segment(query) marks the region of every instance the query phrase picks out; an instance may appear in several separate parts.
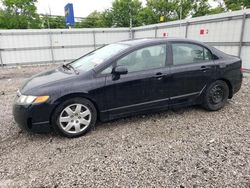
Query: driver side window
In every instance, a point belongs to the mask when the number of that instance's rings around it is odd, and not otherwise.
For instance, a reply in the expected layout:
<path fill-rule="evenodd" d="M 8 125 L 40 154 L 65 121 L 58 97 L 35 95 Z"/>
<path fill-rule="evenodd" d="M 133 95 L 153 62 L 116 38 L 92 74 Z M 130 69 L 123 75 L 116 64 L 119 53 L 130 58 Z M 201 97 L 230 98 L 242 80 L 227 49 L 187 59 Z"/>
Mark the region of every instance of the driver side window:
<path fill-rule="evenodd" d="M 110 74 L 112 71 L 113 65 L 112 65 L 108 67 L 101 72 L 101 74 Z"/>
<path fill-rule="evenodd" d="M 122 58 L 117 61 L 117 66 L 125 66 L 128 70 L 129 74 L 131 72 L 135 72 L 140 71 L 147 70 L 164 67 L 166 62 L 166 45 L 164 44 L 160 44 L 162 45 L 158 45 L 146 47 L 135 51 Z"/>

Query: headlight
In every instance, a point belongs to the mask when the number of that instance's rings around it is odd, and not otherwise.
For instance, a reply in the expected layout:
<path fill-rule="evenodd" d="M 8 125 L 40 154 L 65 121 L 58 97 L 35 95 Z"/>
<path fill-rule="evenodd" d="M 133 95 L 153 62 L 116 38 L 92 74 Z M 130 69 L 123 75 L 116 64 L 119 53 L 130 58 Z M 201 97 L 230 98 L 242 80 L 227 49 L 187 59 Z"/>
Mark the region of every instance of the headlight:
<path fill-rule="evenodd" d="M 28 96 L 20 94 L 19 94 L 16 102 L 19 104 L 27 105 L 32 104 L 36 104 L 46 102 L 49 98 L 49 96 Z"/>

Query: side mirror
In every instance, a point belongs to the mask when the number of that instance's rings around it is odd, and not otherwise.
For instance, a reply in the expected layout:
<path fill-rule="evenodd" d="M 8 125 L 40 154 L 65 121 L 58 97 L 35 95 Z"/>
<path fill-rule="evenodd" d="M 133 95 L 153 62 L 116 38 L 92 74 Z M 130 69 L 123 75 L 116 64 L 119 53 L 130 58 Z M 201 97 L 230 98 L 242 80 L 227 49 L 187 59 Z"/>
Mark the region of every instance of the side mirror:
<path fill-rule="evenodd" d="M 120 75 L 123 75 L 128 73 L 128 69 L 124 66 L 116 66 L 118 67 L 114 67 L 112 71 L 113 79 L 114 80 L 118 80 L 120 77 Z"/>
<path fill-rule="evenodd" d="M 112 71 L 113 74 L 124 75 L 122 74 L 127 74 L 128 72 L 127 68 L 123 66 L 116 66 L 118 67 L 114 67 Z"/>

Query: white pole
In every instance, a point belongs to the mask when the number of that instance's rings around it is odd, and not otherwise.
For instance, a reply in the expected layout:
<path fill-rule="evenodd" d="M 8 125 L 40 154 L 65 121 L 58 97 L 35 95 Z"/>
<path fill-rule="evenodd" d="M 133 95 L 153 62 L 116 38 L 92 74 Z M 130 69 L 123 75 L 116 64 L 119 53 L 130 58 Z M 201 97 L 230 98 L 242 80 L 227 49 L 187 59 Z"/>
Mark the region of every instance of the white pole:
<path fill-rule="evenodd" d="M 182 13 L 182 0 L 180 0 L 180 18 L 179 16 L 180 22 L 180 27 L 179 29 L 180 33 L 180 37 L 181 35 L 181 27 Z"/>
<path fill-rule="evenodd" d="M 52 34 L 50 28 L 50 24 L 49 20 L 51 17 L 51 10 L 50 5 L 48 5 L 49 9 L 49 14 L 48 25 L 49 29 L 48 27 L 49 31 L 49 36 L 51 51 L 51 55 L 52 63 L 55 63 L 55 59 L 54 55 L 53 44 Z"/>
<path fill-rule="evenodd" d="M 130 39 L 134 38 L 133 37 L 132 34 L 133 36 L 132 31 L 132 15 L 131 10 L 131 6 L 129 3 L 129 9 L 130 23 Z"/>
<path fill-rule="evenodd" d="M 182 18 L 182 0 L 180 0 L 180 21 Z"/>

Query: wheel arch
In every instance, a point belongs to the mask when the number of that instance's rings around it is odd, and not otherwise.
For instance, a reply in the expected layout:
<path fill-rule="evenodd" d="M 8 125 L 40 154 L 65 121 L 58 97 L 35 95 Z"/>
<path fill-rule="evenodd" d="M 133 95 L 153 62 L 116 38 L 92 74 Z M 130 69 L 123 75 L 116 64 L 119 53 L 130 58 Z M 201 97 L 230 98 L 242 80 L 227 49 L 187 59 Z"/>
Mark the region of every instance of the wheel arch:
<path fill-rule="evenodd" d="M 76 98 L 84 98 L 88 100 L 93 103 L 94 107 L 96 108 L 97 114 L 97 116 L 98 120 L 100 116 L 100 112 L 97 104 L 91 97 L 84 93 L 70 93 L 72 94 L 67 94 L 63 96 L 60 97 L 54 101 L 56 105 L 55 106 L 52 111 L 50 117 L 50 124 L 52 121 L 52 117 L 57 107 L 63 102 L 69 99 Z"/>
<path fill-rule="evenodd" d="M 227 85 L 229 89 L 229 97 L 227 98 L 231 99 L 233 96 L 233 90 L 231 82 L 227 79 L 223 78 L 218 79 L 216 80 L 221 80 L 225 82 Z"/>

